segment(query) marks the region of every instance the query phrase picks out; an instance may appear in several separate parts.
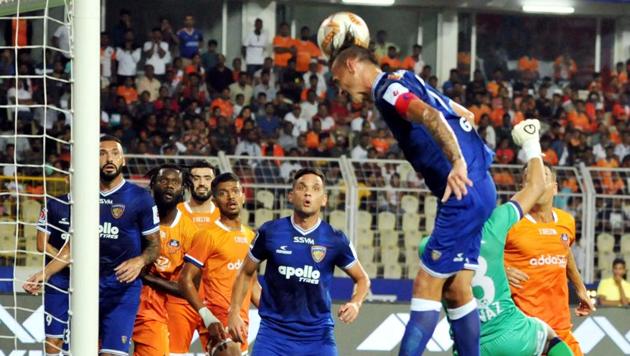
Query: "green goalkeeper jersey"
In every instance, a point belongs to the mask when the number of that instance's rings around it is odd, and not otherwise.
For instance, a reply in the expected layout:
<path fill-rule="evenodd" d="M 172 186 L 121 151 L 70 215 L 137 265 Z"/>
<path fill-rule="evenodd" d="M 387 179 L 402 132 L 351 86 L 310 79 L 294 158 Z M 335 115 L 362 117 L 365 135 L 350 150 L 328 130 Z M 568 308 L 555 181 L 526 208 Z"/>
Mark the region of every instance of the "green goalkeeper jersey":
<path fill-rule="evenodd" d="M 494 209 L 490 217 L 484 224 L 477 270 L 472 281 L 473 293 L 477 301 L 481 324 L 481 344 L 491 341 L 517 325 L 526 317 L 516 306 L 511 298 L 511 294 L 504 266 L 504 248 L 507 234 L 511 227 L 522 218 L 521 209 L 517 202 L 510 201 Z M 419 248 L 421 253 L 429 239 L 424 239 Z"/>

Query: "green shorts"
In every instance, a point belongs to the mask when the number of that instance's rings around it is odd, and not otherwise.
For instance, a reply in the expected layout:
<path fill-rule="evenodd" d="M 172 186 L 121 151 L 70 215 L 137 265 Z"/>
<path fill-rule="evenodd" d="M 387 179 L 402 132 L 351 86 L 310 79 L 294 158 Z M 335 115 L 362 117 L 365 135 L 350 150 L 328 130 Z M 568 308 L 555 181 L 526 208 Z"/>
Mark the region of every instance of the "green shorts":
<path fill-rule="evenodd" d="M 518 316 L 514 321 L 510 320 L 506 321 L 506 328 L 504 333 L 500 336 L 488 342 L 482 342 L 481 347 L 481 355 L 486 356 L 538 356 L 542 354 L 547 340 L 547 327 L 545 323 L 537 318 L 527 317 L 518 312 Z"/>

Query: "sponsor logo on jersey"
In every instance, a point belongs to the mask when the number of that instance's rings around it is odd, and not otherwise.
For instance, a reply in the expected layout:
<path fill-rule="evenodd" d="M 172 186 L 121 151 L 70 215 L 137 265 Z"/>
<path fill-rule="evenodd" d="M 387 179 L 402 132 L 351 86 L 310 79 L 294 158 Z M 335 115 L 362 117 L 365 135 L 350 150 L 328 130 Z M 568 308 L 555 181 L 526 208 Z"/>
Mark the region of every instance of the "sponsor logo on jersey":
<path fill-rule="evenodd" d="M 542 235 L 556 235 L 558 234 L 556 230 L 553 228 L 540 228 L 539 230 L 539 234 Z"/>
<path fill-rule="evenodd" d="M 71 224 L 70 223 L 66 217 L 63 217 L 60 221 L 59 219 L 59 224 L 67 225 Z"/>
<path fill-rule="evenodd" d="M 294 243 L 305 244 L 314 245 L 315 243 L 314 239 L 302 236 L 295 236 L 293 237 L 293 241 Z"/>
<path fill-rule="evenodd" d="M 317 263 L 321 262 L 325 257 L 327 249 L 325 246 L 317 245 L 313 246 L 311 246 L 311 255 L 314 261 Z"/>
<path fill-rule="evenodd" d="M 65 241 L 66 241 L 70 238 L 70 234 L 68 233 L 62 233 L 61 235 L 61 239 Z"/>
<path fill-rule="evenodd" d="M 168 257 L 161 255 L 156 259 L 156 260 L 154 263 L 157 269 L 161 271 L 165 270 L 169 265 L 170 263 L 170 261 Z"/>
<path fill-rule="evenodd" d="M 532 258 L 529 262 L 531 266 L 536 266 L 555 265 L 559 266 L 563 268 L 567 266 L 567 260 L 566 256 L 560 255 L 540 255 L 542 256 Z"/>
<path fill-rule="evenodd" d="M 126 205 L 120 204 L 116 204 L 111 206 L 111 213 L 113 218 L 118 219 L 124 214 L 125 206 Z"/>
<path fill-rule="evenodd" d="M 456 257 L 453 258 L 453 262 L 463 262 L 464 260 L 463 253 L 457 253 Z"/>
<path fill-rule="evenodd" d="M 249 242 L 247 238 L 243 236 L 235 236 L 234 238 L 234 242 L 240 244 L 249 244 Z"/>
<path fill-rule="evenodd" d="M 100 224 L 99 227 L 99 234 L 100 238 L 113 239 L 118 239 L 119 235 L 119 230 L 120 229 L 115 226 L 114 226 L 109 222 L 105 222 L 104 224 Z"/>
<path fill-rule="evenodd" d="M 193 222 L 198 223 L 210 223 L 211 221 L 210 217 L 204 216 L 194 216 L 193 218 Z"/>
<path fill-rule="evenodd" d="M 292 251 L 288 250 L 288 246 L 284 245 L 283 245 L 279 247 L 281 248 L 276 249 L 276 253 L 280 254 L 291 255 L 292 253 Z"/>
<path fill-rule="evenodd" d="M 180 250 L 181 246 L 180 241 L 179 241 L 175 239 L 171 239 L 168 243 L 168 252 L 171 254 L 175 253 Z"/>
<path fill-rule="evenodd" d="M 108 199 L 100 198 L 99 201 L 100 204 L 111 205 L 113 204 L 113 200 L 112 199 Z"/>
<path fill-rule="evenodd" d="M 278 268 L 278 272 L 282 275 L 288 280 L 295 276 L 298 278 L 299 282 L 313 284 L 319 284 L 320 272 L 309 265 L 305 265 L 303 268 L 280 265 Z"/>
<path fill-rule="evenodd" d="M 231 262 L 227 264 L 227 269 L 230 270 L 239 270 L 242 265 L 243 261 L 239 259 L 240 260 L 234 261 L 236 262 Z"/>

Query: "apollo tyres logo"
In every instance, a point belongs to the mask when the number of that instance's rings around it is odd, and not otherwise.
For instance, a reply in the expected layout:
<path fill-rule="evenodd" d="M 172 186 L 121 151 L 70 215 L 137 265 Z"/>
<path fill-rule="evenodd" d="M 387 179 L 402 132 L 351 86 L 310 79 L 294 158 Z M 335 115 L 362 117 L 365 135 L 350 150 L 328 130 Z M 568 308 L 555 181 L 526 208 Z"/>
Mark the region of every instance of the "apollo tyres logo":
<path fill-rule="evenodd" d="M 320 272 L 312 267 L 314 266 L 306 265 L 302 268 L 298 267 L 294 267 L 282 265 L 278 267 L 278 272 L 282 275 L 288 280 L 294 277 L 298 278 L 298 281 L 302 283 L 315 284 L 315 285 L 319 284 Z"/>
<path fill-rule="evenodd" d="M 99 225 L 99 234 L 100 238 L 110 239 L 117 240 L 119 236 L 119 228 L 115 226 L 114 226 L 109 222 L 103 222 L 105 223 Z"/>

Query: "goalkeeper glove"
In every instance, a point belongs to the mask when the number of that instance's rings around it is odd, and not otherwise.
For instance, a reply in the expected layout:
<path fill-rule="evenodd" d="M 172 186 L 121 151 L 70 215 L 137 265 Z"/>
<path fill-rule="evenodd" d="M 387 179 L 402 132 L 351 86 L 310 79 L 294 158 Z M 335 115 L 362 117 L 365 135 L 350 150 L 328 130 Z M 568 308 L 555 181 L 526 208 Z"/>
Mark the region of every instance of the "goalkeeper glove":
<path fill-rule="evenodd" d="M 542 158 L 542 152 L 540 144 L 540 122 L 536 119 L 527 119 L 516 125 L 512 130 L 512 136 L 515 144 L 522 147 L 526 155 L 527 162 L 528 161 L 533 158 L 538 157 Z"/>

